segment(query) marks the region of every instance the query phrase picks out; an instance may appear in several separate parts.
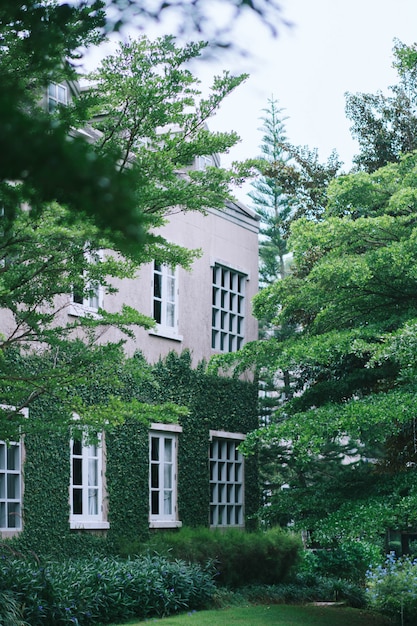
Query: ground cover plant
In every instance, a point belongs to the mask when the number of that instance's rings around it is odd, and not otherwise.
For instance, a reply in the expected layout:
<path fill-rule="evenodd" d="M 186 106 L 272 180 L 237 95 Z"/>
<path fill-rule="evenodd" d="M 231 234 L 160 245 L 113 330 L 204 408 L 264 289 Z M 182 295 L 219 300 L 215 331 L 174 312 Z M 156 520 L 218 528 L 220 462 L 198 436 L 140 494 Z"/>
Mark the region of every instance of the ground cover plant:
<path fill-rule="evenodd" d="M 189 612 L 184 614 L 154 621 L 161 626 L 231 626 L 286 626 L 389 626 L 390 622 L 384 617 L 360 610 L 343 607 L 314 606 L 264 605 L 260 606 L 232 607 L 225 610 Z M 142 622 L 130 622 L 130 626 L 143 626 Z M 123 626 L 119 623 L 112 626 Z"/>
<path fill-rule="evenodd" d="M 195 564 L 187 564 L 181 561 L 168 561 L 162 557 L 144 557 L 135 559 L 95 558 L 79 560 L 75 559 L 42 563 L 21 558 L 5 558 L 0 561 L 0 593 L 7 590 L 23 609 L 23 617 L 30 626 L 81 625 L 103 624 L 116 620 L 123 621 L 135 617 L 139 618 L 158 617 L 185 610 L 193 610 L 207 606 L 215 591 L 213 573 Z"/>

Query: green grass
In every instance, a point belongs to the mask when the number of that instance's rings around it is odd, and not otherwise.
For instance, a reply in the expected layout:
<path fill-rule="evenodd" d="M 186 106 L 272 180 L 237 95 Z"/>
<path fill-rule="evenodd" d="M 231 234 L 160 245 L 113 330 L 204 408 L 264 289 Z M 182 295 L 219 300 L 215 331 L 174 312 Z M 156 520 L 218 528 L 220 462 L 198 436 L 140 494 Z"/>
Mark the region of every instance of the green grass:
<path fill-rule="evenodd" d="M 130 626 L 144 626 L 144 623 L 153 624 L 160 626 L 387 626 L 391 623 L 381 616 L 377 616 L 362 610 L 343 607 L 315 606 L 264 605 L 260 606 L 236 607 L 224 609 L 194 612 L 161 619 L 149 619 L 144 622 L 129 622 Z"/>

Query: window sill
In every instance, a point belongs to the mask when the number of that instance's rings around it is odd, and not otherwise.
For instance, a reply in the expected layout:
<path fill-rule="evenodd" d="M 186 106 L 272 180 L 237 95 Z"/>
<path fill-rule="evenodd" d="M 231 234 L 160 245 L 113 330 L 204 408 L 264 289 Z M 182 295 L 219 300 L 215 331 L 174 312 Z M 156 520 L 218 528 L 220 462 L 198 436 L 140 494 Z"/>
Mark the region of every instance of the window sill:
<path fill-rule="evenodd" d="M 0 529 L 0 538 L 3 539 L 10 539 L 17 536 L 18 535 L 22 532 L 22 528 L 17 528 L 15 529 Z"/>
<path fill-rule="evenodd" d="M 75 317 L 84 317 L 89 316 L 95 318 L 93 319 L 97 319 L 100 317 L 97 309 L 92 308 L 81 304 L 76 303 L 72 303 L 69 307 L 68 314 Z"/>
<path fill-rule="evenodd" d="M 182 527 L 182 523 L 181 521 L 169 520 L 151 520 L 149 523 L 149 528 L 162 529 L 174 528 L 178 528 Z"/>
<path fill-rule="evenodd" d="M 158 337 L 175 341 L 182 342 L 183 340 L 183 336 L 176 333 L 175 330 L 169 328 L 163 327 L 157 325 L 155 330 L 152 329 L 148 331 L 150 335 Z"/>
<path fill-rule="evenodd" d="M 81 520 L 77 521 L 73 520 L 70 520 L 70 530 L 105 530 L 110 528 L 110 522 L 97 520 L 98 521 L 90 520 L 84 520 L 86 521 Z"/>

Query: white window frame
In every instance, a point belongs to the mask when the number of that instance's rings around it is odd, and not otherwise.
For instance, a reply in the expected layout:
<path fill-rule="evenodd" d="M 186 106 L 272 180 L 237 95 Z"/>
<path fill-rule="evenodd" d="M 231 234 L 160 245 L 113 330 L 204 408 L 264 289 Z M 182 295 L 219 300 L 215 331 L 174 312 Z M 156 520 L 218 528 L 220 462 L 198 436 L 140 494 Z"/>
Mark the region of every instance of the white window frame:
<path fill-rule="evenodd" d="M 213 157 L 211 156 L 204 155 L 200 155 L 196 157 L 196 169 L 200 171 L 204 171 L 208 167 L 213 166 Z"/>
<path fill-rule="evenodd" d="M 246 289 L 247 274 L 237 270 L 215 262 L 212 267 L 212 335 L 211 346 L 213 350 L 224 353 L 237 351 L 243 346 L 245 335 Z"/>
<path fill-rule="evenodd" d="M 10 442 L 0 441 L 0 532 L 20 531 L 22 527 L 22 446 L 21 442 Z"/>
<path fill-rule="evenodd" d="M 67 86 L 61 83 L 55 83 L 53 82 L 48 85 L 47 96 L 47 105 L 49 113 L 53 113 L 59 105 L 67 106 L 68 102 L 68 90 Z"/>
<path fill-rule="evenodd" d="M 178 517 L 177 495 L 178 469 L 178 434 L 182 432 L 182 426 L 171 424 L 151 424 L 149 436 L 149 528 L 175 528 L 183 526 Z M 171 454 L 166 459 L 165 450 L 165 444 L 169 441 Z M 167 501 L 170 503 L 169 511 L 165 510 Z M 155 458 L 156 444 L 158 452 L 157 458 Z"/>
<path fill-rule="evenodd" d="M 6 442 L 0 439 L 0 534 L 4 537 L 10 536 L 22 530 L 23 490 L 24 492 L 23 477 L 23 442 L 21 438 L 19 441 Z M 16 411 L 15 407 L 7 405 L 0 405 L 1 409 L 5 410 Z M 28 418 L 28 409 L 26 408 L 20 410 L 24 417 Z M 13 459 L 11 455 L 13 449 L 17 456 Z M 14 523 L 14 525 L 10 524 L 11 519 Z M 13 497 L 10 495 L 13 491 Z"/>
<path fill-rule="evenodd" d="M 179 341 L 183 340 L 178 331 L 178 268 L 164 264 L 158 264 L 154 261 L 152 265 L 152 317 L 156 323 L 156 330 L 150 331 L 150 334 L 154 334 Z M 157 311 L 158 307 L 161 310 Z"/>
<path fill-rule="evenodd" d="M 103 437 L 100 434 L 96 443 L 92 445 L 83 439 L 71 439 L 70 444 L 70 487 L 69 491 L 70 505 L 70 529 L 109 529 L 109 524 L 104 515 L 103 496 Z M 74 512 L 74 490 L 81 492 L 81 505 L 82 511 L 79 513 Z M 97 510 L 93 513 L 89 513 L 89 498 L 92 491 L 96 491 Z M 74 450 L 74 443 L 81 443 L 81 451 Z M 94 467 L 93 473 L 90 472 L 92 463 Z M 76 483 L 74 482 L 76 472 L 78 477 Z"/>
<path fill-rule="evenodd" d="M 86 286 L 90 293 L 84 295 L 82 302 L 76 301 L 74 299 L 75 297 L 74 290 L 71 294 L 71 303 L 69 313 L 71 315 L 80 317 L 81 316 L 91 315 L 95 317 L 98 316 L 98 311 L 103 305 L 103 285 L 90 283 Z M 93 257 L 91 253 L 86 253 L 86 257 L 89 262 L 93 263 Z M 102 253 L 101 251 L 97 253 L 97 257 L 100 261 L 102 258 Z"/>
<path fill-rule="evenodd" d="M 210 472 L 210 505 L 209 526 L 215 528 L 244 528 L 245 510 L 244 492 L 245 488 L 244 463 L 244 457 L 237 449 L 238 445 L 245 439 L 245 434 L 210 430 L 209 468 Z"/>

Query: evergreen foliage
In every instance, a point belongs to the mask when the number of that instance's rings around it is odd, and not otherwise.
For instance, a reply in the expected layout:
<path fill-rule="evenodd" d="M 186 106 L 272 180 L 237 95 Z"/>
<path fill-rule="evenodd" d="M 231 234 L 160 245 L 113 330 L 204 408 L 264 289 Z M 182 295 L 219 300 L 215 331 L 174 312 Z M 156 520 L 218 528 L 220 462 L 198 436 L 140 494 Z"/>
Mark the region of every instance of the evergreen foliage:
<path fill-rule="evenodd" d="M 149 425 L 153 422 L 179 421 L 183 429 L 179 440 L 178 463 L 178 496 L 179 518 L 185 526 L 209 526 L 209 473 L 208 454 L 210 429 L 247 433 L 257 426 L 257 384 L 207 374 L 204 364 L 192 370 L 190 354 L 186 352 L 179 356 L 172 352 L 163 362 L 144 368 L 143 358 L 138 354 L 128 360 L 121 352 L 117 366 L 118 386 L 99 385 L 96 377 L 76 390 L 93 412 L 97 401 L 102 405 L 121 397 L 125 406 L 133 406 L 132 413 L 120 424 L 109 423 L 105 438 L 107 502 L 110 527 L 107 537 L 69 531 L 70 429 L 67 421 L 60 431 L 49 431 L 48 422 L 59 420 L 59 412 L 67 410 L 48 396 L 42 396 L 33 405 L 33 419 L 43 424 L 25 436 L 24 495 L 23 531 L 11 542 L 16 549 L 41 555 L 60 556 L 77 554 L 130 552 L 129 545 L 146 540 L 149 534 Z M 260 502 L 257 460 L 254 456 L 245 462 L 245 508 L 247 527 L 253 527 Z M 164 410 L 164 406 L 172 407 L 183 406 L 182 411 Z M 73 422 L 71 430 L 78 429 L 78 424 Z"/>

